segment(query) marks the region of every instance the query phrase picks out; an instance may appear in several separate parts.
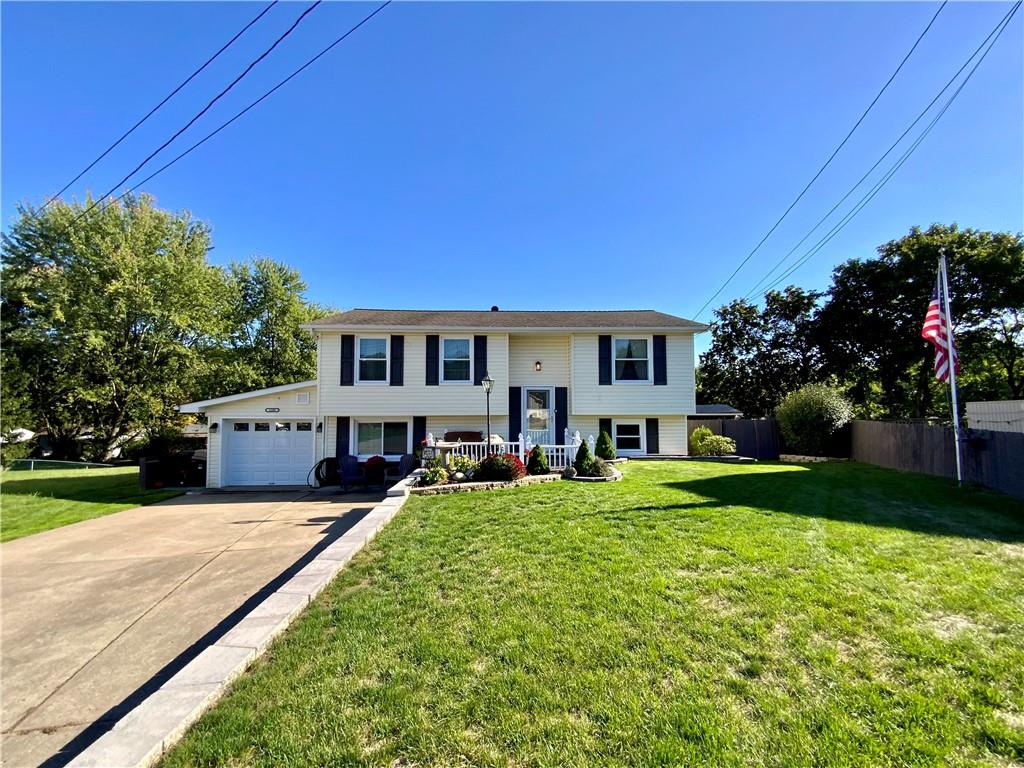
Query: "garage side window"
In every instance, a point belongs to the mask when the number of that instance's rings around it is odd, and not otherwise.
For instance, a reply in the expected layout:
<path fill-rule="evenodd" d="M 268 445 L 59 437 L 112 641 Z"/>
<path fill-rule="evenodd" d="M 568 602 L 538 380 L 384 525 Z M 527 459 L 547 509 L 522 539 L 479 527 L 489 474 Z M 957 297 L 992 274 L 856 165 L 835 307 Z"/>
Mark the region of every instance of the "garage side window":
<path fill-rule="evenodd" d="M 238 432 L 249 432 L 249 423 L 245 422 L 240 423 L 235 423 L 233 426 L 233 431 Z"/>
<path fill-rule="evenodd" d="M 368 458 L 375 455 L 392 456 L 396 457 L 405 454 L 408 450 L 409 426 L 407 422 L 359 422 L 356 426 L 356 451 L 360 458 Z"/>

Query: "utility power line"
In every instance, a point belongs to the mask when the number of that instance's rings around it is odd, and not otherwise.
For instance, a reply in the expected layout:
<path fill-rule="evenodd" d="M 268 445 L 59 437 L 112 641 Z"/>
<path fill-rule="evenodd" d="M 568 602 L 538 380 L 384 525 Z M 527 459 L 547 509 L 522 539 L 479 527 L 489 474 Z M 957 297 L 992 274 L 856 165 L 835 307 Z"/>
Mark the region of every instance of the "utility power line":
<path fill-rule="evenodd" d="M 963 72 L 1013 14 L 1016 9 L 1015 5 L 1001 19 L 937 94 L 868 170 L 818 222 L 758 281 L 743 298 L 748 299 L 758 292 L 758 288 L 768 280 L 789 258 L 858 188 L 926 115 L 942 96 L 956 81 Z"/>
<path fill-rule="evenodd" d="M 42 205 L 40 210 L 44 209 L 67 190 L 138 128 L 158 110 L 197 76 L 272 8 L 279 0 L 272 0 L 261 12 L 250 21 L 218 50 L 131 127 Z"/>
<path fill-rule="evenodd" d="M 850 130 L 824 163 L 779 218 L 757 244 L 737 266 L 723 283 L 701 307 L 692 318 L 697 319 L 711 303 L 727 286 L 743 267 L 756 253 L 783 221 L 825 170 L 850 138 L 893 81 L 929 30 L 949 0 L 944 0 L 919 36 L 880 90 Z"/>
<path fill-rule="evenodd" d="M 900 158 L 858 203 L 855 207 L 789 269 L 775 280 L 766 290 L 770 290 L 780 283 L 802 266 L 821 250 L 830 241 L 866 206 L 894 175 L 916 149 L 957 98 L 1010 22 L 1011 18 L 1021 6 L 1023 0 L 1018 0 L 1004 19 L 997 25 L 998 31 L 983 53 L 951 96 L 924 130 Z"/>
<path fill-rule="evenodd" d="M 145 166 L 153 157 L 165 148 L 200 118 L 218 101 L 225 95 L 239 82 L 260 62 L 274 50 L 302 21 L 313 10 L 323 1 L 315 0 L 311 5 L 307 7 L 285 32 L 281 35 L 264 51 L 245 68 L 234 80 L 211 100 L 181 128 L 149 155 L 132 170 L 106 192 L 98 198 L 80 214 L 79 218 L 85 215 L 101 201 L 107 197 Z"/>
<path fill-rule="evenodd" d="M 387 0 L 313 57 L 254 101 L 188 148 L 116 198 L 111 202 L 116 203 L 142 186 L 173 165 L 222 131 L 271 95 L 343 41 L 390 4 L 393 0 Z M 85 210 L 82 215 L 89 211 Z"/>

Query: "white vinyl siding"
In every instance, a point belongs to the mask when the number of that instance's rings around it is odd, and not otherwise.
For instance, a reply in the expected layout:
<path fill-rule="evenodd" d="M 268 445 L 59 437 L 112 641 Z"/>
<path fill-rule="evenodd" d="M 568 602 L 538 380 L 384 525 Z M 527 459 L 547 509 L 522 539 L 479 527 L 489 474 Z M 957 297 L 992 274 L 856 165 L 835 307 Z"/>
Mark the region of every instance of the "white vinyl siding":
<path fill-rule="evenodd" d="M 473 416 L 485 413 L 485 395 L 482 387 L 469 384 L 458 386 L 426 385 L 426 334 L 406 334 L 404 345 L 404 374 L 402 386 L 340 386 L 340 334 L 336 332 L 323 332 L 320 337 L 320 364 L 319 413 L 327 415 L 350 415 L 371 414 L 382 417 L 399 417 L 443 415 Z M 508 338 L 506 334 L 488 334 L 487 358 L 489 374 L 497 381 L 489 399 L 492 414 L 508 414 Z"/>
<path fill-rule="evenodd" d="M 566 387 L 570 386 L 569 358 L 570 340 L 568 335 L 514 335 L 509 338 L 509 386 L 545 386 Z M 534 369 L 537 362 L 541 363 L 542 370 L 538 372 Z"/>
<path fill-rule="evenodd" d="M 695 410 L 693 334 L 689 333 L 666 334 L 666 360 L 667 384 L 658 386 L 650 382 L 621 382 L 600 386 L 598 372 L 598 334 L 577 334 L 572 337 L 572 393 L 570 411 L 572 416 L 608 416 L 618 413 L 647 416 L 684 415 Z M 653 353 L 649 368 L 653 369 Z"/>
<path fill-rule="evenodd" d="M 659 455 L 688 455 L 687 428 L 687 420 L 685 416 L 671 415 L 656 415 L 649 416 L 632 413 L 623 415 L 607 414 L 603 416 L 612 419 L 613 423 L 620 420 L 624 422 L 637 421 L 641 423 L 645 443 L 646 441 L 646 418 L 657 418 L 659 425 Z M 589 435 L 593 435 L 596 439 L 599 435 L 599 417 L 577 416 L 569 419 L 570 432 L 578 430 L 584 439 Z"/>
<path fill-rule="evenodd" d="M 453 415 L 445 416 L 433 416 L 427 417 L 426 427 L 429 434 L 433 434 L 436 439 L 442 439 L 446 432 L 479 431 L 482 435 L 486 430 L 486 416 L 483 412 L 478 415 L 470 417 Z M 491 418 L 491 433 L 500 435 L 507 440 L 516 440 L 518 435 L 508 435 L 508 418 L 503 414 L 497 417 L 492 411 Z"/>

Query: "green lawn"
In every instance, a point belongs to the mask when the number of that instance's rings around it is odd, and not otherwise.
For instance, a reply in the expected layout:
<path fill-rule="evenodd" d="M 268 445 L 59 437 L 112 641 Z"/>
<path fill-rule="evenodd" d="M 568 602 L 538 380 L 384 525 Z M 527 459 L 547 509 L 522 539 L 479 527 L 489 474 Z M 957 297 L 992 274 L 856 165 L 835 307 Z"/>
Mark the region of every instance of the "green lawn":
<path fill-rule="evenodd" d="M 946 481 L 848 463 L 735 466 L 709 463 L 631 462 L 617 484 L 556 483 L 494 492 L 415 498 L 163 762 L 167 766 L 454 766 L 848 766 L 1019 765 L 1024 759 L 1024 504 L 995 494 L 958 490 Z"/>
<path fill-rule="evenodd" d="M 180 494 L 179 490 L 140 491 L 138 477 L 139 471 L 136 466 L 95 469 L 72 469 L 25 471 L 4 471 L 0 477 L 0 541 L 6 541 L 42 531 L 139 506 L 153 503 Z"/>

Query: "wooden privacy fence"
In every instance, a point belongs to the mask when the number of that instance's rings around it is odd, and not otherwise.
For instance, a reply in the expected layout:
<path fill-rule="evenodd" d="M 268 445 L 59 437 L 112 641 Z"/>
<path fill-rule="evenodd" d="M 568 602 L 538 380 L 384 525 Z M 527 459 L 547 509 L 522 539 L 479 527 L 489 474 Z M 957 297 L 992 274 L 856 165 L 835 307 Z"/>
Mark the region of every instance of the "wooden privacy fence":
<path fill-rule="evenodd" d="M 852 439 L 852 456 L 854 460 L 890 468 L 956 478 L 953 428 L 917 423 L 858 421 L 853 422 Z M 989 430 L 962 430 L 961 452 L 964 481 L 981 485 L 1024 499 L 1024 434 Z"/>
<path fill-rule="evenodd" d="M 687 418 L 688 440 L 696 428 L 706 426 L 716 434 L 732 438 L 736 443 L 736 451 L 739 455 L 761 460 L 778 459 L 780 452 L 780 444 L 779 433 L 776 421 L 770 418 L 762 419 L 699 419 Z"/>

